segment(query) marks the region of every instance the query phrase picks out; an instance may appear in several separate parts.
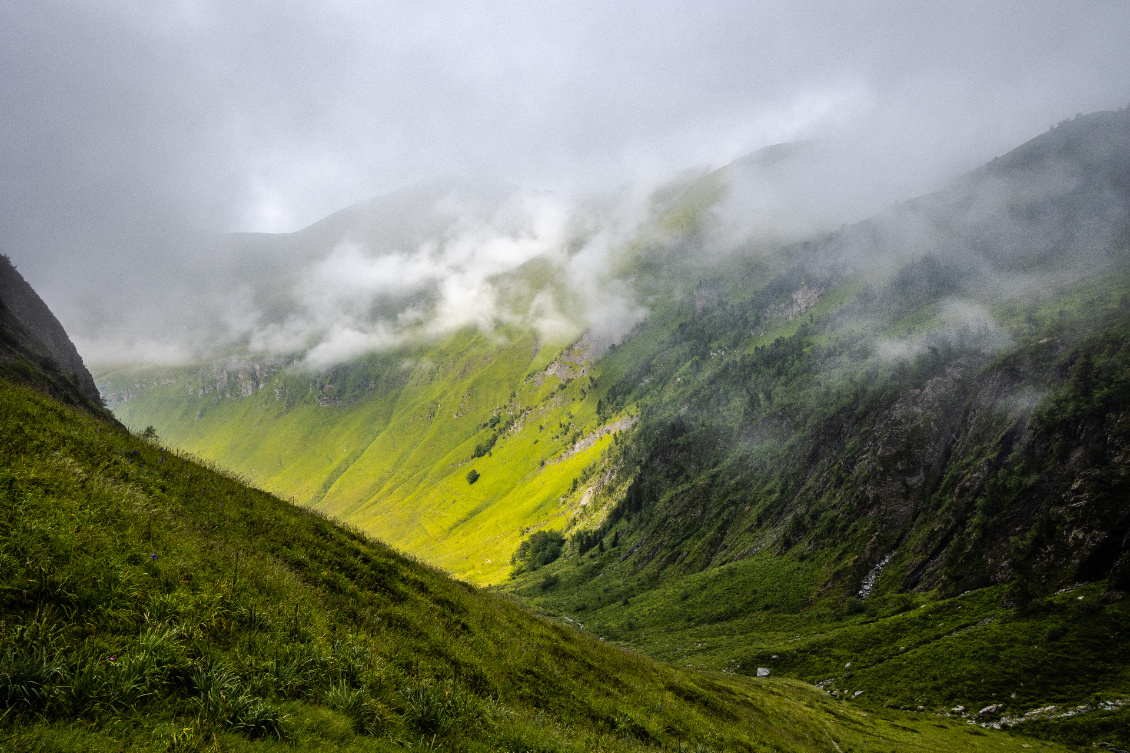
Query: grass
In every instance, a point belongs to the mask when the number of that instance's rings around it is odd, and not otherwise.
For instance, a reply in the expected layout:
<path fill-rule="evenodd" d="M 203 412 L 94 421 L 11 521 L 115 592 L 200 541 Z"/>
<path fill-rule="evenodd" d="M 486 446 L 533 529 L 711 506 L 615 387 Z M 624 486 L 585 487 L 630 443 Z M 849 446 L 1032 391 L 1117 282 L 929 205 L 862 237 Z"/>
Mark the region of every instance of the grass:
<path fill-rule="evenodd" d="M 793 750 L 874 750 L 883 745 L 903 750 L 1016 749 L 1015 739 L 942 719 L 890 711 L 861 712 L 808 685 L 785 679 L 753 680 L 725 673 L 681 670 L 599 640 L 561 621 L 535 617 L 507 598 L 478 591 L 350 530 L 157 445 L 129 435 L 112 423 L 57 404 L 27 389 L 0 381 L 0 511 L 9 534 L 0 542 L 0 747 L 6 750 L 388 750 L 428 748 L 450 750 Z"/>
<path fill-rule="evenodd" d="M 1130 603 L 1104 599 L 1104 584 L 1091 584 L 1057 594 L 1021 610 L 1003 606 L 1005 588 L 989 588 L 948 599 L 931 594 L 894 594 L 866 600 L 808 602 L 812 578 L 821 571 L 819 563 L 771 554 L 659 583 L 619 561 L 633 542 L 629 540 L 603 554 L 566 558 L 516 580 L 508 589 L 544 613 L 579 621 L 585 630 L 676 665 L 705 670 L 755 675 L 758 668 L 813 683 L 867 711 L 893 707 L 970 720 L 983 708 L 996 704 L 1001 710 L 987 722 L 1021 718 L 1030 711 L 1055 705 L 1059 714 L 1081 707 L 1087 713 L 1019 725 L 1026 732 L 1081 744 L 1099 741 L 1126 747 L 1130 705 L 1104 711 L 1103 703 L 1130 702 Z M 550 589 L 541 585 L 548 576 L 554 584 Z"/>

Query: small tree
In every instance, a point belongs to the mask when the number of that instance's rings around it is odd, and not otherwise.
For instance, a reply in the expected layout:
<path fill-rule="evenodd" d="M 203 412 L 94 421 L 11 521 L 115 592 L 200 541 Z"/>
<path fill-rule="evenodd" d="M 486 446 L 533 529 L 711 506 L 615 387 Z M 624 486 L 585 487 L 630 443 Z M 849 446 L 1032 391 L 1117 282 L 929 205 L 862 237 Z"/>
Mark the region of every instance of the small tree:
<path fill-rule="evenodd" d="M 522 541 L 512 558 L 511 563 L 515 565 L 512 575 L 516 575 L 526 571 L 535 570 L 556 560 L 561 556 L 565 542 L 564 536 L 556 531 L 538 530 L 527 539 Z"/>
<path fill-rule="evenodd" d="M 140 435 L 143 440 L 150 442 L 157 442 L 157 433 L 154 426 L 148 425 Z"/>
<path fill-rule="evenodd" d="M 474 469 L 471 469 L 466 476 L 467 481 L 469 484 L 473 484 L 480 478 L 480 474 Z"/>

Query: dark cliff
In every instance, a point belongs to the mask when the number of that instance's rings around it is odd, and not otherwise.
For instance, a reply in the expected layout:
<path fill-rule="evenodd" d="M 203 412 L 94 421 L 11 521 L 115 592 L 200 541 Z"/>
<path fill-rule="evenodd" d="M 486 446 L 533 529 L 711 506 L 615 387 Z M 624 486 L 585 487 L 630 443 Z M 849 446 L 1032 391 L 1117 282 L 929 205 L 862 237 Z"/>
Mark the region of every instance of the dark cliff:
<path fill-rule="evenodd" d="M 0 374 L 15 381 L 31 385 L 67 403 L 101 410 L 101 398 L 93 379 L 62 326 L 47 306 L 5 256 L 0 256 Z"/>

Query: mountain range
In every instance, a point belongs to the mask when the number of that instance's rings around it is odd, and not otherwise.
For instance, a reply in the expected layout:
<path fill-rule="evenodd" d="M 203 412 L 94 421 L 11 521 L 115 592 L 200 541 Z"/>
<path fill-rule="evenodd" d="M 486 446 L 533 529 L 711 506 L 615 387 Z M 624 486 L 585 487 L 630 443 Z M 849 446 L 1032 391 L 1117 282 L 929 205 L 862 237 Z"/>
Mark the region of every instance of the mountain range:
<path fill-rule="evenodd" d="M 182 685 L 164 679 L 146 692 L 178 698 L 193 730 L 241 731 L 238 713 L 208 710 L 206 667 L 224 661 L 247 703 L 280 703 L 279 646 L 301 632 L 309 661 L 340 662 L 338 645 L 378 652 L 386 668 L 315 680 L 293 696 L 352 717 L 355 731 L 496 745 L 514 718 L 513 746 L 549 750 L 584 739 L 644 749 L 692 739 L 712 749 L 848 749 L 832 736 L 774 738 L 748 715 L 782 709 L 761 692 L 802 704 L 799 720 L 817 730 L 838 714 L 863 721 L 854 745 L 877 743 L 881 719 L 904 731 L 896 749 L 1016 745 L 993 728 L 1068 745 L 1130 746 L 1130 493 L 1130 112 L 1080 115 L 936 191 L 834 229 L 781 217 L 780 205 L 739 210 L 765 187 L 817 169 L 820 144 L 775 147 L 716 171 L 690 172 L 632 205 L 608 196 L 563 219 L 555 198 L 513 188 L 431 183 L 350 208 L 291 236 L 215 236 L 217 289 L 239 289 L 238 271 L 254 270 L 249 322 L 212 355 L 181 365 L 99 367 L 94 377 L 113 416 L 149 440 L 131 439 L 103 415 L 65 334 L 40 313 L 6 318 L 7 378 L 79 407 L 66 413 L 17 386 L 6 387 L 18 426 L 49 426 L 50 441 L 21 429 L 14 456 L 33 471 L 9 470 L 9 515 L 23 515 L 38 479 L 77 511 L 90 476 L 112 492 L 135 545 L 112 567 L 162 569 L 164 560 L 132 562 L 152 539 L 153 516 L 188 516 L 175 530 L 183 562 L 220 552 L 208 586 L 186 591 L 161 573 L 145 571 L 184 603 L 167 611 L 183 638 Z M 53 581 L 33 578 L 32 559 L 11 542 L 7 554 L 39 596 L 9 585 L 7 609 L 27 632 L 32 605 L 75 613 L 74 554 Z M 106 575 L 141 590 L 130 617 L 113 590 L 96 598 L 102 634 L 147 641 L 140 600 L 160 600 L 149 580 Z M 8 638 L 12 651 L 91 657 L 114 642 L 70 625 L 67 640 Z M 433 729 L 413 716 L 438 690 L 467 707 Z M 555 658 L 525 669 L 501 647 L 545 631 L 534 653 Z M 266 611 L 267 628 L 255 628 L 256 593 L 290 577 L 297 584 Z M 674 693 L 699 723 L 657 722 L 663 692 Z M 571 703 L 578 662 L 608 682 Z M 206 524 L 229 502 L 247 519 L 232 528 Z M 44 730 L 72 714 L 41 698 Z M 366 537 L 374 536 L 462 581 L 405 560 Z M 43 542 L 42 522 L 21 522 L 21 542 Z M 66 454 L 37 462 L 30 447 L 63 444 Z M 187 614 L 229 631 L 212 650 L 216 628 L 191 628 Z M 397 632 L 389 645 L 371 647 L 376 624 Z M 680 672 L 662 692 L 641 677 Z M 535 744 L 540 713 L 555 727 Z M 310 736 L 314 711 L 293 709 Z M 425 676 L 408 656 L 436 663 Z"/>

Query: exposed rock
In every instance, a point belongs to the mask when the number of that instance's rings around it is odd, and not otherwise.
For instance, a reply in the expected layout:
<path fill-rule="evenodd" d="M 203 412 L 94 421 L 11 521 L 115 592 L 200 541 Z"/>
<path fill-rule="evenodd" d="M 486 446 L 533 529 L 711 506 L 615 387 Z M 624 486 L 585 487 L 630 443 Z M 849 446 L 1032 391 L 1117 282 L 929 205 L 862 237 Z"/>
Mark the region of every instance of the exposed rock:
<path fill-rule="evenodd" d="M 883 570 L 890 562 L 894 555 L 892 551 L 886 555 L 868 574 L 864 580 L 858 593 L 859 598 L 864 599 L 870 594 L 876 580 Z"/>
<path fill-rule="evenodd" d="M 594 444 L 600 439 L 609 434 L 632 428 L 639 420 L 639 416 L 629 416 L 607 425 L 599 428 L 576 442 L 574 446 L 564 452 L 555 462 L 561 462 L 586 449 Z"/>
<path fill-rule="evenodd" d="M 1001 708 L 1001 704 L 993 704 L 983 708 L 978 712 L 977 716 L 980 717 L 988 716 L 997 713 Z"/>
<path fill-rule="evenodd" d="M 758 667 L 756 671 L 756 677 L 766 677 L 770 675 L 770 668 Z"/>
<path fill-rule="evenodd" d="M 6 256 L 0 256 L 0 362 L 19 360 L 30 362 L 44 371 L 44 383 L 35 385 L 62 399 L 71 396 L 73 402 L 87 403 L 92 407 L 101 407 L 101 397 L 92 376 L 61 324 L 35 291 L 21 276 Z"/>

